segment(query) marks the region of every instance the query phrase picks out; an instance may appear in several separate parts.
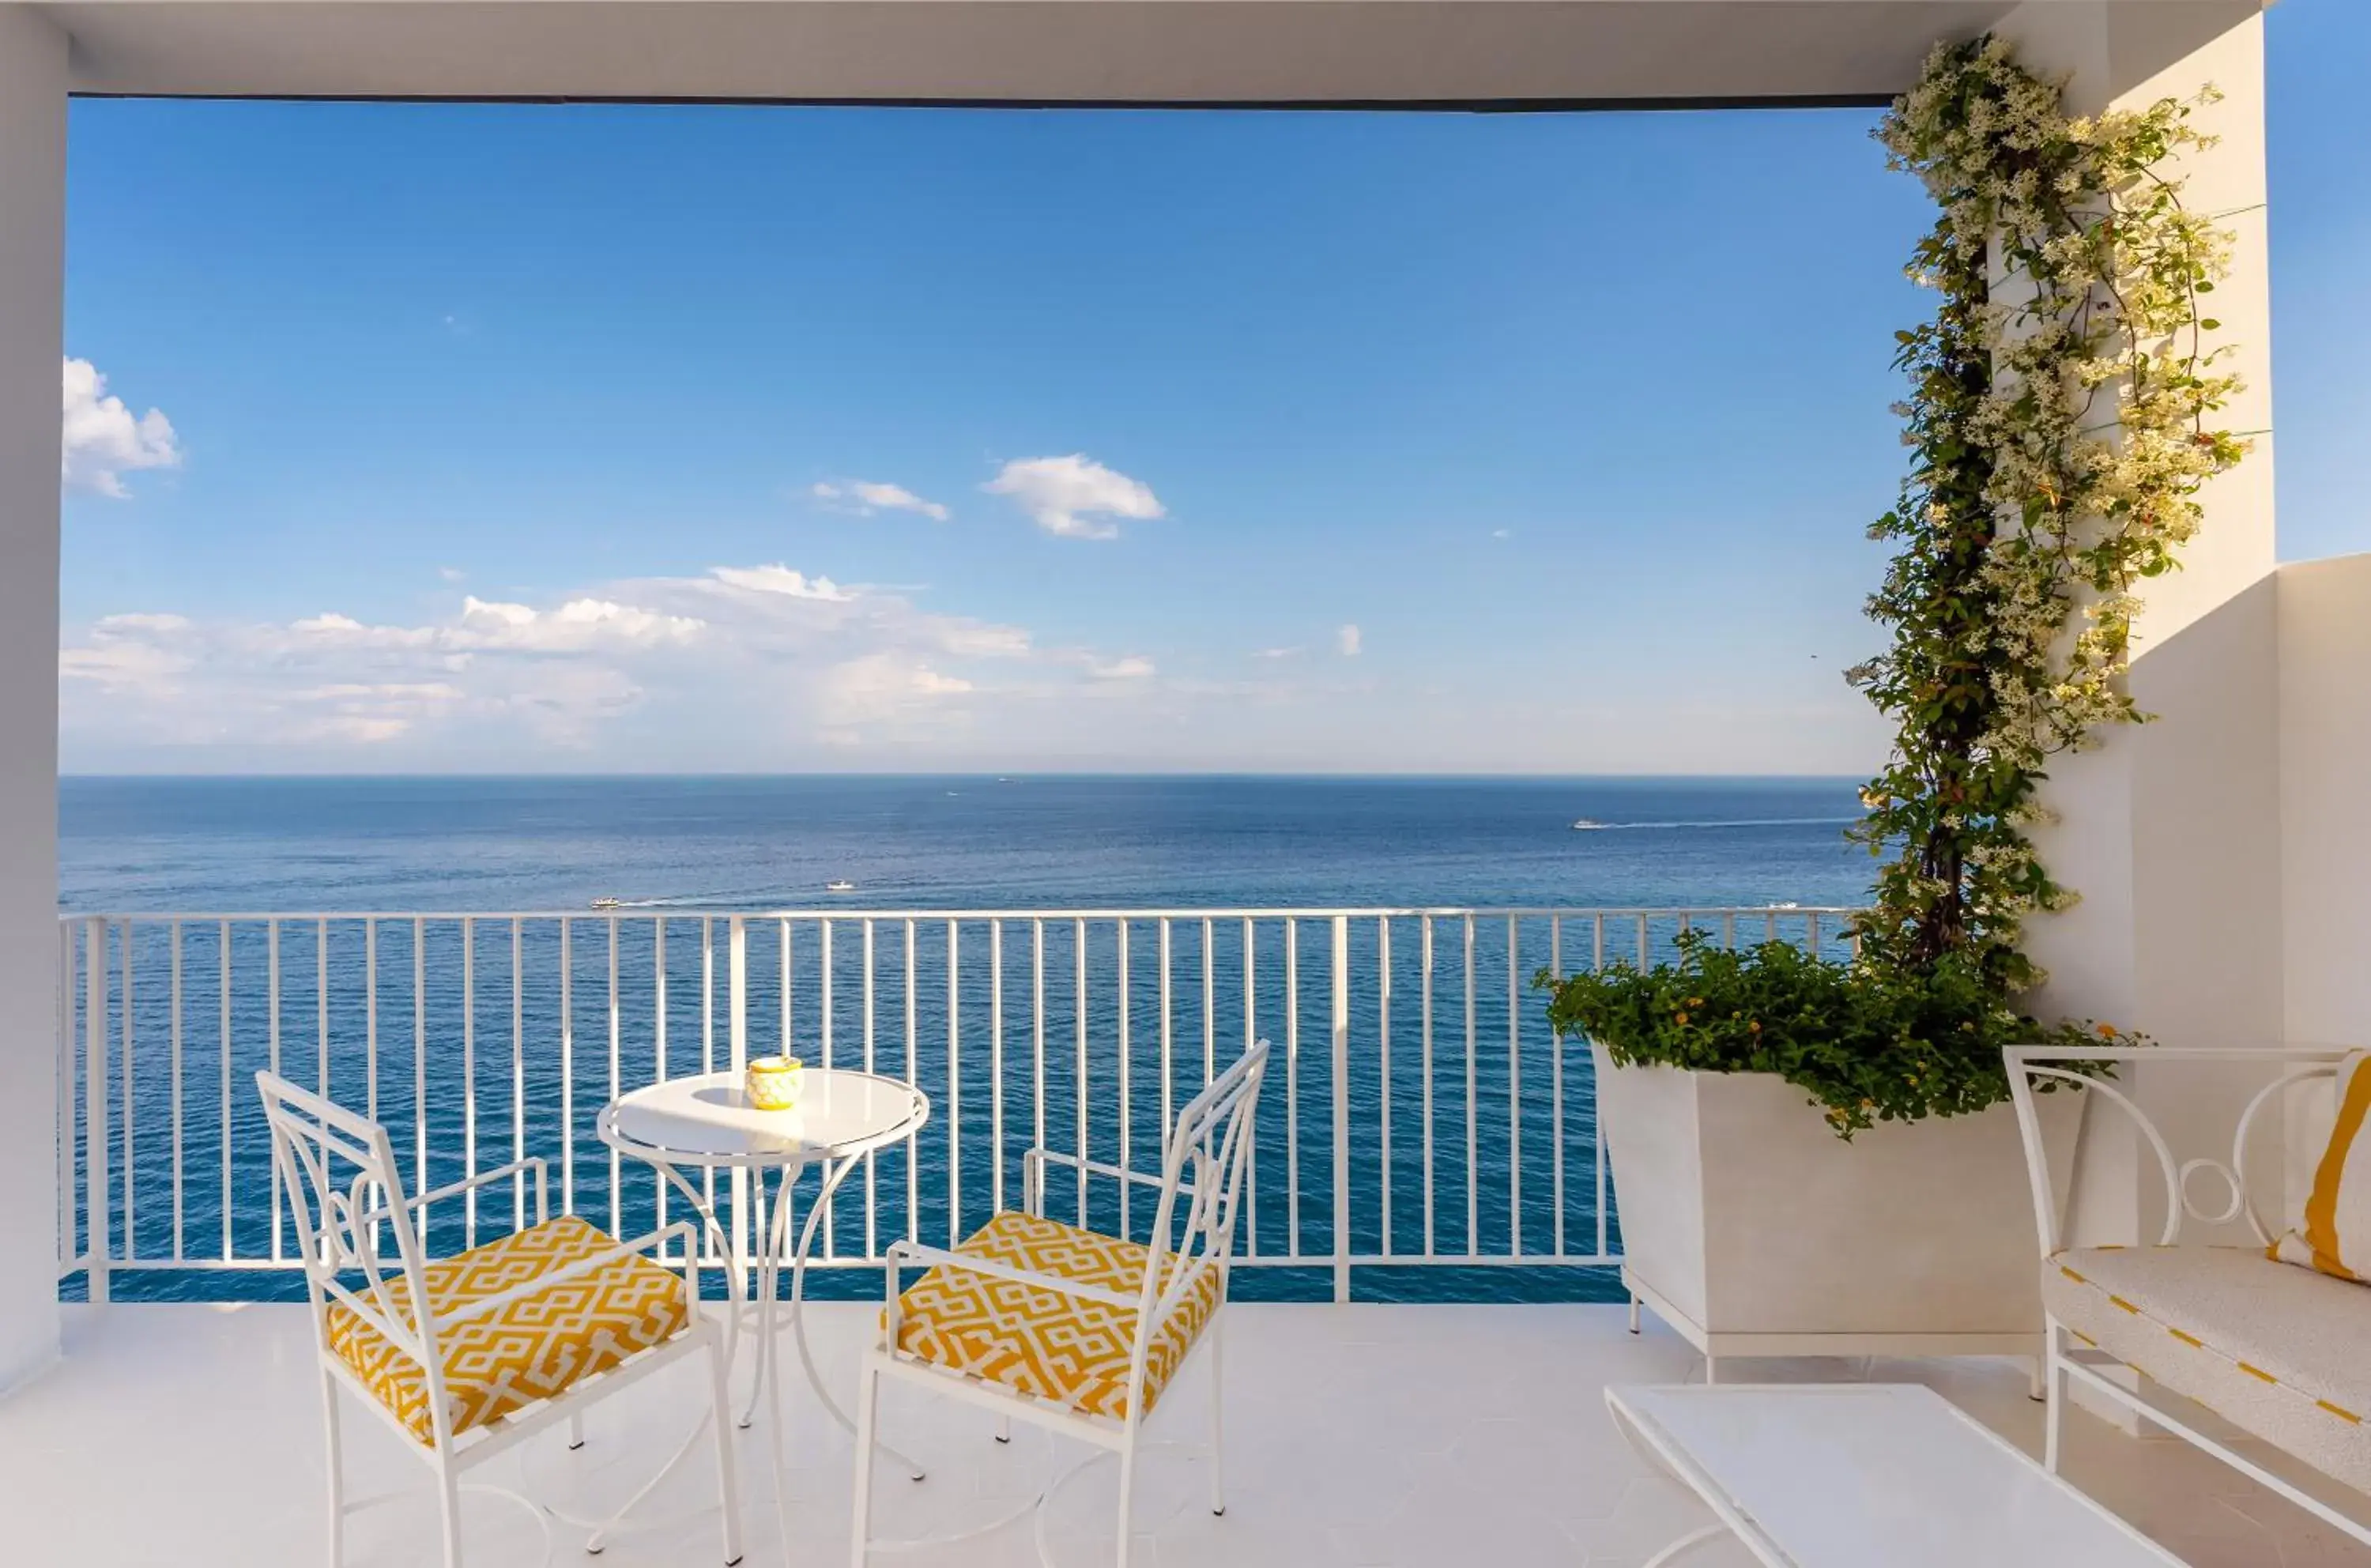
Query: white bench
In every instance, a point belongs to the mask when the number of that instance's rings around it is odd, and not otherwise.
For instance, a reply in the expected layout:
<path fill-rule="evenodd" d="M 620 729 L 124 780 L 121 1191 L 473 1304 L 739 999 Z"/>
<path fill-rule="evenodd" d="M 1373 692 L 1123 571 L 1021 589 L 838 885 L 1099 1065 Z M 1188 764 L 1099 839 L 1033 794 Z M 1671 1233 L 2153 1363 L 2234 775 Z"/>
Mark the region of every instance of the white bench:
<path fill-rule="evenodd" d="M 2334 1049 L 2101 1048 L 2089 1050 L 2014 1049 L 2006 1054 L 2025 1141 L 2038 1228 L 2047 1338 L 2047 1467 L 2056 1469 L 2065 1406 L 2073 1382 L 2179 1435 L 2356 1539 L 2371 1544 L 2371 1526 L 2310 1495 L 2204 1431 L 2192 1418 L 2108 1374 L 2122 1366 L 2351 1487 L 2371 1493 L 2371 1288 L 2324 1275 L 2266 1256 L 2291 1209 L 2284 1173 L 2318 1159 L 2329 1126 L 2296 1099 L 2326 1090 L 2344 1053 Z M 2034 1108 L 2037 1085 L 2076 1085 L 2091 1099 L 2086 1140 L 2104 1128 L 2104 1105 L 2128 1115 L 2164 1185 L 2165 1225 L 2148 1245 L 2069 1247 L 2061 1201 L 2068 1173 L 2051 1170 Z M 2227 1157 L 2176 1158 L 2174 1148 L 2121 1081 L 2087 1078 L 2073 1067 L 2103 1063 L 2148 1073 L 2260 1071 L 2262 1082 L 2238 1110 Z M 2246 1244 L 2183 1244 L 2191 1226 L 2245 1227 Z M 2260 1169 L 2284 1114 L 2296 1124 L 2281 1172 Z"/>

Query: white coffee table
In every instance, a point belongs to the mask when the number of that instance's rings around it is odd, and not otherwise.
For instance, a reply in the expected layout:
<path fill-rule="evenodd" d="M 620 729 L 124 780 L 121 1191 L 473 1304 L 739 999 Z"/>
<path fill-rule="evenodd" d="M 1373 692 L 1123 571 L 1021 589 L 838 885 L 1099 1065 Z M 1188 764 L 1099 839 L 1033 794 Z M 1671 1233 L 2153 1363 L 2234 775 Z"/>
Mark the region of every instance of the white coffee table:
<path fill-rule="evenodd" d="M 1731 1536 L 1770 1568 L 2180 1568 L 2173 1556 L 1931 1390 L 1918 1385 L 1608 1387 L 1605 1399 L 1615 1421 L 1712 1508 L 1719 1522 L 1673 1541 L 1646 1565 L 1660 1568 L 1703 1542 Z"/>

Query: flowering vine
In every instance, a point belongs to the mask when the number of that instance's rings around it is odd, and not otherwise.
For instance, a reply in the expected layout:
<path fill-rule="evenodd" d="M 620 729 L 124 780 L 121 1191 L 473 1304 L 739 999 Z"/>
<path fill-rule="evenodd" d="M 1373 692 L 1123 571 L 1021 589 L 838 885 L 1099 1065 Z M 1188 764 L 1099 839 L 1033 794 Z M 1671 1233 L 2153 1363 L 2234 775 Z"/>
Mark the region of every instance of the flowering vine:
<path fill-rule="evenodd" d="M 1896 337 L 1912 395 L 1898 408 L 1914 459 L 1897 502 L 1869 531 L 1901 545 L 1868 609 L 1892 634 L 1887 651 L 1847 674 L 1898 726 L 1891 756 L 1861 797 L 1867 813 L 1853 833 L 1885 862 L 1861 933 L 1864 955 L 1917 969 L 1960 963 L 1997 995 L 2025 990 L 2041 978 L 2018 946 L 2024 916 L 2073 902 L 2044 869 L 2025 830 L 2045 817 L 2035 792 L 2050 756 L 2090 744 L 2102 725 L 2143 720 L 2123 684 L 2139 582 L 2169 571 L 2200 523 L 2199 487 L 2239 460 L 2246 444 L 2211 422 L 2236 389 L 2203 302 L 2226 267 L 2228 235 L 2181 202 L 2181 181 L 2162 170 L 2173 154 L 2211 144 L 2190 122 L 2195 103 L 2167 99 L 2139 110 L 2069 118 L 2057 86 L 2023 69 L 2002 40 L 1939 46 L 1877 131 L 1891 167 L 1918 175 L 1942 211 L 1915 249 L 1910 273 L 1941 296 L 1934 318 Z"/>

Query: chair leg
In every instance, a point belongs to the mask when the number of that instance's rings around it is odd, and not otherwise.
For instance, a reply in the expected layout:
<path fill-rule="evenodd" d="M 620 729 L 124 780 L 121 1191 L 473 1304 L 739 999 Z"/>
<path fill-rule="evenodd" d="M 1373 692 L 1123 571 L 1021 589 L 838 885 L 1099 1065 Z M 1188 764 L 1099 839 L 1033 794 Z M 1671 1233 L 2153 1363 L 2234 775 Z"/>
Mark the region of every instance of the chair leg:
<path fill-rule="evenodd" d="M 727 1568 L 741 1562 L 744 1554 L 738 1475 L 733 1446 L 730 1401 L 727 1375 L 721 1343 L 711 1336 L 706 1351 L 711 1391 L 714 1434 L 723 1511 L 723 1557 Z"/>
<path fill-rule="evenodd" d="M 1011 1440 L 1011 1421 L 1009 1415 L 999 1414 L 993 1439 L 1000 1444 L 1009 1444 Z"/>
<path fill-rule="evenodd" d="M 445 1568 L 462 1568 L 460 1525 L 460 1490 L 457 1477 L 445 1456 L 439 1454 L 438 1458 L 443 1548 Z"/>
<path fill-rule="evenodd" d="M 874 1458 L 879 1371 L 868 1357 L 862 1377 L 859 1397 L 855 1446 L 850 1559 L 851 1568 L 866 1568 L 869 1557 L 871 1493 Z"/>
<path fill-rule="evenodd" d="M 568 1424 L 568 1448 L 572 1451 L 581 1450 L 586 1444 L 582 1412 L 571 1414 Z"/>
<path fill-rule="evenodd" d="M 2054 1321 L 2046 1321 L 2044 1365 L 2045 1401 L 2045 1438 L 2044 1469 L 2054 1475 L 2059 1470 L 2064 1414 L 2069 1390 L 2061 1345 L 2061 1331 Z"/>
<path fill-rule="evenodd" d="M 1131 1538 L 1132 1495 L 1136 1458 L 1135 1433 L 1128 1434 L 1127 1446 L 1120 1450 L 1119 1471 L 1117 1539 L 1116 1561 L 1116 1568 L 1128 1568 Z"/>
<path fill-rule="evenodd" d="M 1209 1507 L 1213 1516 L 1223 1516 L 1226 1511 L 1223 1471 L 1223 1336 L 1220 1319 L 1211 1322 L 1209 1355 L 1210 1365 L 1209 1406 Z"/>
<path fill-rule="evenodd" d="M 337 1389 L 334 1381 L 325 1371 L 321 1378 L 327 1481 L 327 1562 L 330 1568 L 338 1568 L 342 1561 L 342 1526 L 344 1511 L 342 1497 L 342 1454 Z"/>

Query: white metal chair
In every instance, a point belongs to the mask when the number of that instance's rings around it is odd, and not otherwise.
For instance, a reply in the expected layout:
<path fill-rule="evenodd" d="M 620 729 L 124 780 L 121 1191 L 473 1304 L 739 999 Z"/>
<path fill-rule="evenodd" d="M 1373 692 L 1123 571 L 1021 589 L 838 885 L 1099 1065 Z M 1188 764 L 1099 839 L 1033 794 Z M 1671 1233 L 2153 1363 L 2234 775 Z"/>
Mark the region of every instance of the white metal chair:
<path fill-rule="evenodd" d="M 407 1199 L 385 1128 L 264 1071 L 256 1076 L 306 1275 L 321 1382 L 329 1493 L 328 1562 L 340 1562 L 345 1517 L 380 1499 L 344 1500 L 338 1395 L 341 1387 L 408 1440 L 437 1476 L 445 1568 L 460 1568 L 459 1476 L 560 1421 L 569 1423 L 572 1447 L 583 1444 L 582 1413 L 586 1404 L 688 1356 L 706 1355 L 723 1511 L 722 1561 L 741 1560 L 740 1519 L 720 1329 L 700 1311 L 696 1231 L 685 1221 L 621 1244 L 576 1216 L 549 1216 L 545 1162 L 529 1158 Z M 495 1182 L 521 1180 L 531 1170 L 535 1185 L 534 1225 L 435 1263 L 426 1259 L 414 1213 Z M 684 1249 L 680 1276 L 645 1254 L 671 1239 Z M 380 1251 L 383 1228 L 395 1239 L 392 1262 Z"/>
<path fill-rule="evenodd" d="M 2211 1433 L 2188 1409 L 2129 1384 L 2119 1369 L 2137 1373 L 2157 1389 L 2197 1402 L 2252 1435 L 2356 1489 L 2371 1492 L 2371 1290 L 2266 1256 L 2295 1204 L 2293 1178 L 2318 1158 L 2335 1107 L 2315 1111 L 2301 1096 L 2328 1090 L 2347 1053 L 2332 1046 L 2022 1048 L 2004 1053 L 2025 1144 L 2041 1251 L 2041 1291 L 2047 1332 L 2045 1466 L 2057 1470 L 2071 1385 L 2180 1436 L 2353 1538 L 2371 1545 L 2371 1518 L 2334 1507 Z M 2037 1085 L 2080 1092 L 2092 1101 L 2085 1138 L 2113 1127 L 2099 1112 L 2111 1107 L 2137 1132 L 2140 1192 L 2153 1165 L 2163 1228 L 2139 1245 L 2071 1243 L 2065 1207 L 2075 1172 L 2052 1170 L 2036 1098 Z M 2227 1091 L 2238 1105 L 2228 1152 L 2182 1159 L 2137 1097 L 2142 1076 L 2173 1089 L 2188 1078 L 2187 1123 L 2205 1110 L 2197 1090 Z M 2223 1232 L 2219 1240 L 2192 1240 L 2192 1226 Z M 2090 1076 L 2112 1066 L 2122 1081 Z M 2266 1170 L 2268 1152 L 2285 1157 Z"/>
<path fill-rule="evenodd" d="M 1012 1417 L 1082 1439 L 1119 1458 L 1117 1563 L 1128 1562 L 1130 1506 L 1140 1428 L 1164 1389 L 1203 1343 L 1210 1370 L 1209 1505 L 1214 1516 L 1225 1513 L 1220 1461 L 1220 1331 L 1238 1200 L 1269 1047 L 1259 1041 L 1180 1113 L 1157 1177 L 1036 1147 L 1024 1156 L 1024 1213 L 1001 1212 L 952 1251 L 900 1241 L 890 1245 L 882 1335 L 864 1356 L 856 1449 L 851 1561 L 864 1568 L 871 1550 L 871 1482 L 879 1384 L 887 1376 L 998 1412 L 1001 1441 Z M 1050 1164 L 1161 1193 L 1148 1244 L 1086 1229 L 1045 1216 L 1045 1168 Z M 908 1290 L 898 1288 L 904 1265 L 929 1269 Z M 1060 1482 L 1038 1496 L 1040 1509 Z"/>

